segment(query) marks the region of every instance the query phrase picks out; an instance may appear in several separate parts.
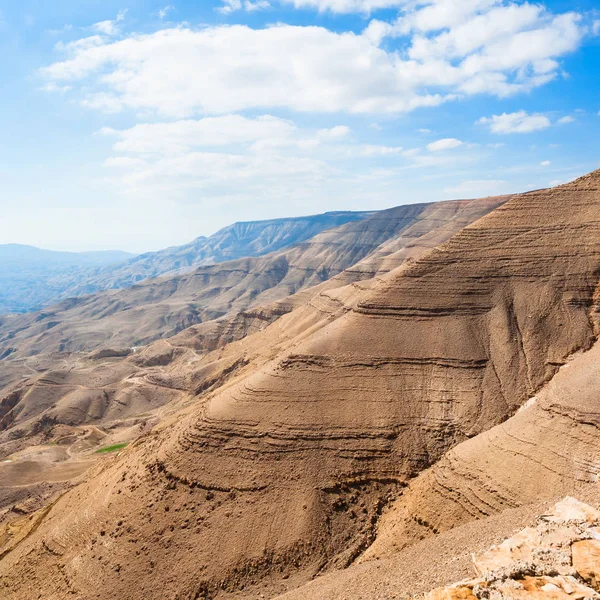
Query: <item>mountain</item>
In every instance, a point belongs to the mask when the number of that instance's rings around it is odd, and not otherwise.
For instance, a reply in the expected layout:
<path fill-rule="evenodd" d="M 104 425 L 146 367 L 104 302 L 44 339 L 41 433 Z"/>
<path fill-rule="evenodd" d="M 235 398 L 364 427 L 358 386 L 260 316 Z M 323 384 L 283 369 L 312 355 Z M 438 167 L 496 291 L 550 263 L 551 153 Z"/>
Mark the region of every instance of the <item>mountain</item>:
<path fill-rule="evenodd" d="M 296 320 L 302 308 L 301 328 L 286 323 L 281 339 L 290 339 L 324 323 L 340 311 L 347 311 L 353 296 L 361 293 L 389 271 L 426 253 L 439 242 L 504 202 L 507 198 L 489 198 L 477 201 L 458 201 L 402 207 L 317 235 L 311 240 L 284 252 L 284 257 L 293 257 L 295 266 L 281 281 L 261 278 L 269 264 L 281 265 L 283 254 L 277 253 L 255 260 L 258 266 L 246 271 L 232 269 L 229 263 L 220 266 L 238 277 L 234 290 L 247 291 L 253 277 L 260 276 L 259 283 L 276 284 L 257 296 L 237 297 L 228 289 L 202 286 L 204 279 L 194 277 L 192 281 L 200 281 L 196 293 L 205 295 L 209 303 L 234 301 L 236 308 L 224 317 L 187 328 L 177 335 L 132 353 L 129 348 L 111 344 L 98 349 L 88 358 L 82 354 L 55 353 L 59 349 L 64 350 L 69 335 L 80 344 L 84 339 L 85 327 L 114 331 L 110 343 L 129 334 L 126 326 L 140 327 L 145 314 L 162 307 L 149 302 L 140 306 L 139 319 L 131 319 L 133 309 L 112 313 L 100 312 L 97 321 L 91 321 L 98 304 L 79 304 L 80 312 L 67 318 L 58 309 L 52 319 L 47 314 L 31 315 L 31 326 L 26 328 L 23 318 L 17 329 L 7 335 L 7 343 L 16 348 L 13 352 L 6 351 L 0 363 L 0 432 L 0 445 L 18 431 L 20 439 L 36 433 L 43 419 L 75 426 L 93 422 L 122 427 L 121 420 L 162 407 L 173 399 L 165 390 L 175 388 L 175 396 L 181 396 L 181 391 L 211 385 L 235 374 L 253 358 L 261 362 L 265 348 L 270 356 L 269 340 L 245 340 L 242 361 L 236 348 L 227 358 L 220 352 L 231 342 L 243 339 L 253 332 L 259 332 L 292 311 Z M 293 296 L 288 296 L 289 286 L 299 281 L 310 282 L 325 265 L 337 267 L 362 256 L 362 260 L 321 284 L 304 288 Z M 166 365 L 182 382 L 173 385 L 164 382 L 157 391 L 153 379 L 148 388 L 149 367 Z M 268 304 L 245 310 L 248 298 L 255 301 L 270 300 Z M 25 381 L 15 388 L 11 376 L 21 379 L 27 373 Z M 164 381 L 166 372 L 151 374 Z M 203 376 L 189 372 L 188 363 Z M 333 294 L 343 294 L 343 300 L 333 300 Z M 156 327 L 157 319 L 145 325 Z M 209 353 L 218 349 L 218 359 Z M 284 294 L 283 300 L 272 300 Z"/>
<path fill-rule="evenodd" d="M 399 246 L 409 248 L 422 238 L 446 239 L 463 226 L 503 202 L 503 197 L 474 202 L 468 201 L 400 206 L 326 230 L 305 241 L 261 257 L 250 257 L 198 268 L 182 275 L 152 279 L 119 291 L 110 291 L 76 299 L 68 299 L 39 313 L 17 317 L 0 318 L 0 357 L 11 355 L 25 357 L 45 352 L 78 352 L 107 347 L 122 349 L 145 344 L 160 337 L 168 337 L 194 324 L 208 321 L 275 301 L 327 280 L 381 249 L 382 244 L 403 235 Z M 392 249 L 383 251 L 385 256 L 392 253 Z"/>
<path fill-rule="evenodd" d="M 261 256 L 304 241 L 325 230 L 337 227 L 344 224 L 362 220 L 375 213 L 366 211 L 361 212 L 337 211 L 318 215 L 248 222 L 238 222 L 224 228 L 209 237 L 200 237 L 183 246 L 169 248 L 156 252 L 142 254 L 121 265 L 102 269 L 92 275 L 78 287 L 69 290 L 67 294 L 77 296 L 107 289 L 118 289 L 130 286 L 144 280 L 164 275 L 185 272 L 199 266 L 211 265 L 246 257 Z"/>
<path fill-rule="evenodd" d="M 132 257 L 129 253 L 118 251 L 92 252 L 61 252 L 44 250 L 30 246 L 15 244 L 0 245 L 0 314 L 12 312 L 25 312 L 37 309 L 57 299 L 64 290 L 78 283 L 93 269 L 122 262 Z"/>
<path fill-rule="evenodd" d="M 40 263 L 49 266 L 67 266 L 71 267 L 95 265 L 103 265 L 120 262 L 135 256 L 129 253 L 121 251 L 98 251 L 76 252 L 65 252 L 45 250 L 31 246 L 18 244 L 0 244 L 0 258 L 3 267 L 8 266 L 21 266 L 28 267 Z"/>
<path fill-rule="evenodd" d="M 568 184 L 497 200 L 482 216 L 444 238 L 433 248 L 427 231 L 400 248 L 393 241 L 419 222 L 418 216 L 340 273 L 312 290 L 296 288 L 295 298 L 270 298 L 271 307 L 252 309 L 267 316 L 277 303 L 290 311 L 256 332 L 209 351 L 202 349 L 202 324 L 155 342 L 129 356 L 65 356 L 2 399 L 5 449 L 14 448 L 0 468 L 6 494 L 20 503 L 1 540 L 0 588 L 9 599 L 78 597 L 115 598 L 274 598 L 289 590 L 288 598 L 388 598 L 409 596 L 454 582 L 467 557 L 524 526 L 555 496 L 576 495 L 598 505 L 599 391 L 597 372 L 600 254 L 600 171 Z M 115 444 L 118 418 L 134 441 L 118 455 L 100 462 L 90 459 L 99 441 Z M 41 455 L 47 456 L 44 484 L 65 482 L 67 468 L 78 474 L 93 465 L 73 489 L 42 489 L 38 472 Z M 26 447 L 26 425 L 38 419 L 32 431 L 38 445 Z M 452 229 L 446 220 L 438 229 Z"/>
<path fill-rule="evenodd" d="M 47 251 L 28 246 L 12 244 L 0 245 L 0 313 L 24 313 L 38 310 L 62 299 L 90 294 L 101 290 L 124 288 L 146 279 L 166 274 L 185 272 L 199 265 L 208 265 L 246 256 L 259 256 L 305 240 L 324 230 L 368 217 L 374 212 L 360 212 L 340 211 L 305 217 L 238 223 L 224 228 L 208 238 L 201 237 L 188 244 L 136 256 L 122 252 L 94 252 L 72 253 Z"/>

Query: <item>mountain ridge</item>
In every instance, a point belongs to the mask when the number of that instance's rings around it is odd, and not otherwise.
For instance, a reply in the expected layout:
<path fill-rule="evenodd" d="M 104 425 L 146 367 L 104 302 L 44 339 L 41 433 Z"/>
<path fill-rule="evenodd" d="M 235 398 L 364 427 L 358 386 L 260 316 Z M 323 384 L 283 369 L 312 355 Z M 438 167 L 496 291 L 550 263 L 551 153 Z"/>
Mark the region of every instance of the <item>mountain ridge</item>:
<path fill-rule="evenodd" d="M 0 296 L 0 313 L 26 313 L 41 309 L 63 299 L 84 296 L 101 290 L 125 288 L 148 278 L 190 270 L 196 264 L 213 264 L 237 257 L 259 255 L 308 239 L 320 231 L 372 215 L 373 211 L 340 211 L 309 216 L 234 223 L 207 237 L 201 236 L 190 243 L 140 255 L 108 251 L 74 253 L 42 250 L 25 244 L 0 245 L 0 283 L 4 289 Z"/>

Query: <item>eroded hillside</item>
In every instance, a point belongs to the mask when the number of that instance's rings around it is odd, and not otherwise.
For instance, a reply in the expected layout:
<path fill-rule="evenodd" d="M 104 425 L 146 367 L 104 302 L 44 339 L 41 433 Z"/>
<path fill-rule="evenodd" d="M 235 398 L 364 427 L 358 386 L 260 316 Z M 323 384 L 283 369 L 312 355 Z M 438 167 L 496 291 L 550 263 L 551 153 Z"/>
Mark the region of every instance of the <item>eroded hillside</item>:
<path fill-rule="evenodd" d="M 484 472 L 499 461 L 491 452 L 499 447 L 495 431 L 506 432 L 502 460 L 522 461 L 522 443 L 550 447 L 550 456 L 560 447 L 563 463 L 546 483 L 543 498 L 562 493 L 595 475 L 588 457 L 595 452 L 595 408 L 587 403 L 583 412 L 574 401 L 564 401 L 558 420 L 535 419 L 531 426 L 545 431 L 523 443 L 508 427 L 538 410 L 547 410 L 545 400 L 532 407 L 527 401 L 547 384 L 574 353 L 591 349 L 596 339 L 596 292 L 600 269 L 600 172 L 563 186 L 516 196 L 430 252 L 385 274 L 332 319 L 326 307 L 336 305 L 336 292 L 319 296 L 309 304 L 322 306 L 320 327 L 304 305 L 254 335 L 225 348 L 222 355 L 252 346 L 254 336 L 260 337 L 262 358 L 214 387 L 200 387 L 186 405 L 85 482 L 60 498 L 30 535 L 10 546 L 0 564 L 3 589 L 13 598 L 28 598 L 41 592 L 44 598 L 80 597 L 177 598 L 253 597 L 261 584 L 269 584 L 270 595 L 323 572 L 343 568 L 355 562 L 372 545 L 387 553 L 386 532 L 395 527 L 401 545 L 415 542 L 414 527 L 424 527 L 433 535 L 458 523 L 542 499 L 525 477 L 509 477 L 498 503 L 488 503 L 485 510 L 470 509 L 459 476 L 446 492 L 456 499 L 438 524 L 427 520 L 426 507 L 440 495 L 430 476 L 455 456 L 464 456 L 466 482 L 479 477 L 487 494 Z M 403 528 L 414 489 L 425 508 L 413 528 Z M 282 327 L 293 320 L 307 318 L 302 336 L 290 340 Z M 188 377 L 204 376 L 192 367 Z M 481 445 L 469 459 L 472 443 Z M 469 473 L 469 460 L 480 466 Z M 568 436 L 562 427 L 569 420 Z"/>

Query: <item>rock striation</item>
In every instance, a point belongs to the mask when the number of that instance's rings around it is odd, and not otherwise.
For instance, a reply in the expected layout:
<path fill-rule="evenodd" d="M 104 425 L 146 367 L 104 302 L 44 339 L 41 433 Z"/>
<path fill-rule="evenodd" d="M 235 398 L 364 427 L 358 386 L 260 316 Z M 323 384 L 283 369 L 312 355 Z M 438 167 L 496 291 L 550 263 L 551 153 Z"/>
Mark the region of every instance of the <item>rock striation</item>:
<path fill-rule="evenodd" d="M 290 341 L 281 330 L 281 324 L 309 316 L 304 305 L 234 346 L 247 349 L 256 335 L 264 345 L 262 359 L 212 388 L 199 389 L 189 404 L 132 445 L 111 464 L 59 499 L 35 530 L 0 560 L 0 589 L 14 599 L 29 598 L 41 591 L 44 597 L 217 598 L 227 594 L 253 597 L 256 586 L 268 580 L 279 586 L 292 579 L 297 586 L 315 575 L 349 566 L 394 529 L 401 544 L 414 544 L 416 527 L 435 535 L 455 524 L 508 508 L 593 482 L 597 410 L 578 406 L 575 396 L 559 403 L 548 400 L 557 427 L 535 419 L 528 426 L 543 433 L 533 438 L 515 436 L 535 406 L 527 402 L 570 368 L 560 369 L 576 352 L 588 358 L 597 337 L 597 292 L 600 269 L 600 173 L 594 173 L 562 187 L 518 195 L 419 258 L 385 273 L 346 309 L 330 320 L 323 309 L 323 324 Z M 449 508 L 438 523 L 433 518 L 441 508 L 432 481 L 444 460 L 464 476 L 440 495 Z M 534 475 L 505 468 L 512 461 L 518 469 L 528 443 L 532 465 L 538 448 L 549 447 Z M 462 469 L 452 455 L 479 444 L 475 451 L 466 453 L 479 470 Z M 478 476 L 487 484 L 469 505 L 469 481 L 476 491 Z M 501 465 L 505 479 L 494 485 L 494 465 Z M 548 465 L 555 470 L 541 493 L 539 477 L 546 477 Z M 496 432 L 507 438 L 498 461 Z M 336 289 L 326 301 L 319 295 L 323 307 L 335 305 Z M 487 497 L 498 497 L 497 504 L 486 503 Z M 405 526 L 413 515 L 415 528 Z"/>

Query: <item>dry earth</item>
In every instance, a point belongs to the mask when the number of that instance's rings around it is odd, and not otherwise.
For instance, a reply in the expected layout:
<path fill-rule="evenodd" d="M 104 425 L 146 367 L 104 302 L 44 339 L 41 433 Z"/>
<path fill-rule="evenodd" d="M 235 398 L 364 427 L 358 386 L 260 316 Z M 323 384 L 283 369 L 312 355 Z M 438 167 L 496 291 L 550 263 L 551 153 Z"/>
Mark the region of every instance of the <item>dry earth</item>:
<path fill-rule="evenodd" d="M 239 598 L 272 597 L 295 587 L 289 598 L 402 598 L 460 579 L 465 566 L 465 549 L 500 541 L 531 520 L 541 503 L 569 493 L 597 505 L 598 449 L 598 285 L 600 278 L 600 172 L 595 172 L 568 185 L 516 196 L 434 248 L 386 272 L 373 255 L 375 275 L 343 286 L 287 301 L 292 310 L 259 331 L 222 347 L 223 330 L 216 330 L 213 349 L 203 352 L 202 330 L 190 330 L 125 359 L 113 358 L 96 366 L 86 357 L 64 374 L 52 372 L 43 375 L 54 395 L 45 409 L 82 406 L 76 391 L 58 392 L 63 380 L 88 388 L 91 376 L 100 390 L 113 384 L 115 397 L 129 387 L 139 404 L 131 410 L 132 419 L 142 406 L 171 393 L 157 424 L 118 456 L 96 466 L 83 482 L 32 518 L 36 524 L 6 543 L 0 565 L 0 589 L 7 598 Z M 29 397 L 46 384 L 36 378 L 12 406 L 35 412 L 38 402 Z M 401 576 L 428 561 L 417 586 Z M 108 410 L 128 410 L 132 403 L 107 401 Z M 93 419 L 113 419 L 108 413 Z"/>

